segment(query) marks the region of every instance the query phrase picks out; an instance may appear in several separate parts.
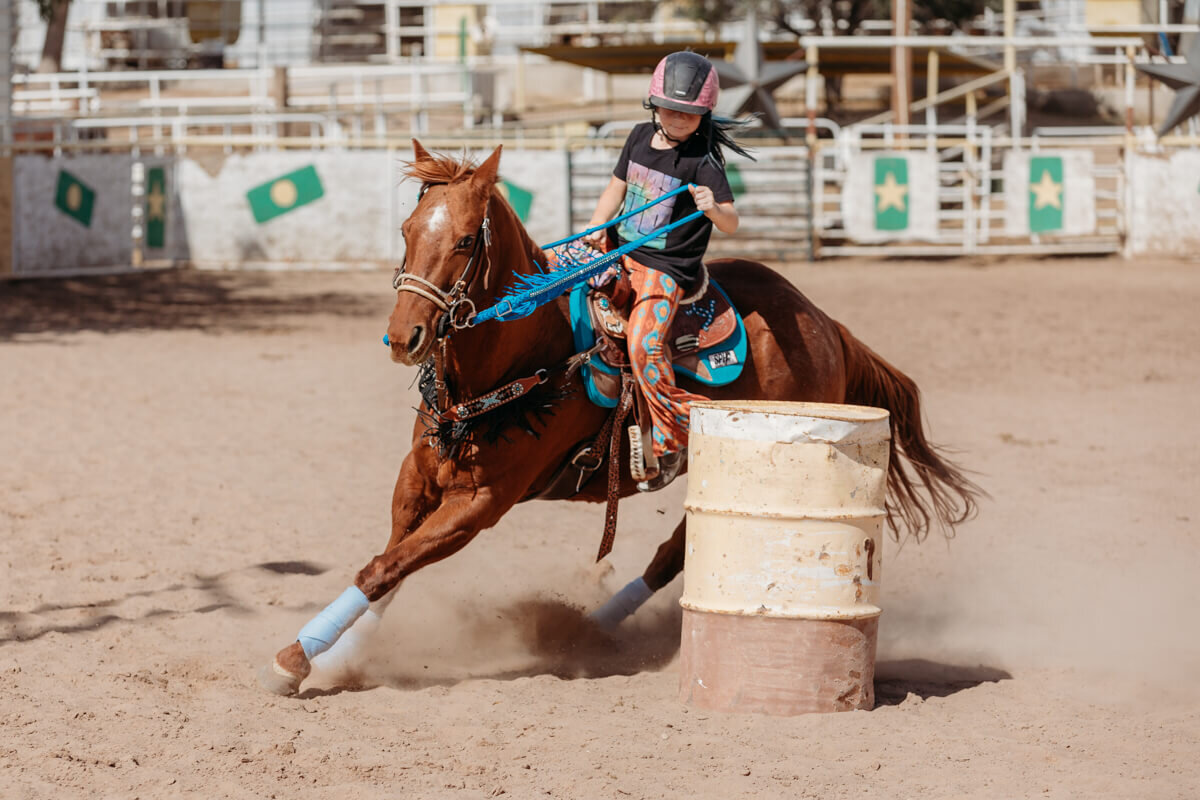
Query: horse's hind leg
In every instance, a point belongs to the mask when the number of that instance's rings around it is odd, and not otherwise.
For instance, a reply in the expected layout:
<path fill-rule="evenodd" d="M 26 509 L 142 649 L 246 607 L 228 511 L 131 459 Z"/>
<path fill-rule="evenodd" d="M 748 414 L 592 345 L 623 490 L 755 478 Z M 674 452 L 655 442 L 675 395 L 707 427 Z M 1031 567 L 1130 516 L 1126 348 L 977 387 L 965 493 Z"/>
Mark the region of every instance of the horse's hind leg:
<path fill-rule="evenodd" d="M 682 571 L 684 561 L 686 518 L 677 526 L 669 539 L 661 544 L 643 574 L 626 585 L 601 607 L 593 611 L 589 616 L 603 630 L 613 630 L 626 618 L 634 613 L 656 592 L 667 585 Z"/>
<path fill-rule="evenodd" d="M 655 592 L 667 586 L 684 568 L 686 517 L 678 523 L 669 539 L 661 544 L 643 574 L 642 578 L 650 589 Z"/>

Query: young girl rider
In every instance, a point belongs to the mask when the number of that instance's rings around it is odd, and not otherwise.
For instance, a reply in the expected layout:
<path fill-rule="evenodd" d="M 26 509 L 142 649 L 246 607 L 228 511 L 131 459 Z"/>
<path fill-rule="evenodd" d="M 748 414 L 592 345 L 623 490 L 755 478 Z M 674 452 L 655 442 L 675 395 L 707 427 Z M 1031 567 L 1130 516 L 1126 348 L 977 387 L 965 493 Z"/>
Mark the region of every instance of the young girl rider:
<path fill-rule="evenodd" d="M 637 125 L 628 136 L 609 183 L 601 195 L 588 228 L 604 224 L 622 208 L 635 209 L 685 184 L 689 189 L 618 224 L 614 232 L 622 245 L 698 210 L 704 215 L 639 247 L 624 257 L 621 265 L 628 273 L 636 297 L 626 332 L 633 375 L 646 400 L 652 425 L 652 444 L 660 471 L 638 487 L 649 491 L 668 484 L 677 474 L 687 442 L 690 402 L 707 399 L 678 387 L 664 345 L 681 299 L 699 287 L 703 259 L 713 226 L 727 235 L 737 231 L 739 219 L 725 172 L 722 145 L 745 154 L 726 132 L 735 123 L 712 117 L 718 94 L 718 80 L 715 68 L 705 57 L 692 52 L 674 52 L 660 61 L 653 74 L 645 107 L 651 111 L 651 121 Z M 605 229 L 587 236 L 589 244 L 604 250 Z M 600 286 L 617 274 L 617 266 L 592 281 Z"/>

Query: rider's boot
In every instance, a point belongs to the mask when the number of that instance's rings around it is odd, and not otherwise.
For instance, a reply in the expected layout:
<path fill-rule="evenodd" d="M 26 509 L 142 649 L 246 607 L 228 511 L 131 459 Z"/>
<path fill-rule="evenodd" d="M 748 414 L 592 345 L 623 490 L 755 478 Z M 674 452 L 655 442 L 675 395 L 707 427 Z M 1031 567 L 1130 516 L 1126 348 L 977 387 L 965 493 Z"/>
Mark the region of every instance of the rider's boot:
<path fill-rule="evenodd" d="M 658 457 L 658 469 L 656 474 L 648 476 L 646 480 L 638 482 L 637 487 L 640 492 L 651 492 L 656 491 L 670 484 L 677 476 L 686 457 L 686 448 L 679 451 L 666 453 Z"/>

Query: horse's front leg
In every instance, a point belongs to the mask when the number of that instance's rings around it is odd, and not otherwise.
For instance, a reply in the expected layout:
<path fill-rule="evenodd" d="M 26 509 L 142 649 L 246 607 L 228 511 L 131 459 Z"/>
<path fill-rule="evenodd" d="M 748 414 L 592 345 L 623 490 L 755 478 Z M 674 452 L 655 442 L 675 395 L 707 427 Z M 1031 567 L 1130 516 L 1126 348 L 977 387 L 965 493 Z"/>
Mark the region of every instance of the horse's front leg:
<path fill-rule="evenodd" d="M 391 532 L 385 551 L 394 547 L 418 528 L 423 521 L 438 505 L 442 491 L 421 467 L 418 455 L 420 451 L 415 448 L 404 458 L 393 492 L 391 514 Z"/>
<path fill-rule="evenodd" d="M 401 537 L 385 551 L 371 560 L 356 576 L 354 584 L 301 630 L 296 642 L 281 650 L 261 677 L 264 686 L 278 694 L 294 694 L 310 672 L 312 659 L 330 648 L 337 640 L 368 608 L 371 602 L 385 598 L 412 572 L 456 553 L 484 529 L 493 526 L 516 500 L 506 492 L 503 498 L 485 486 L 476 489 L 447 492 L 439 504 L 414 531 Z"/>
<path fill-rule="evenodd" d="M 386 595 L 371 602 L 364 613 L 358 611 L 353 592 L 347 589 L 346 612 L 340 612 L 331 605 L 321 615 L 353 613 L 358 620 L 348 635 L 340 638 L 335 648 L 333 641 L 324 647 L 317 643 L 310 643 L 307 653 L 301 638 L 279 652 L 272 663 L 259 672 L 260 682 L 271 691 L 285 695 L 294 693 L 311 671 L 311 658 L 322 653 L 322 661 L 317 665 L 326 670 L 336 669 L 339 662 L 348 662 L 356 650 L 355 643 L 369 637 L 379 625 L 384 611 L 394 595 Z M 391 531 L 385 552 L 389 551 L 414 532 L 439 503 L 441 490 L 421 469 L 418 455 L 421 451 L 414 449 L 404 460 L 395 484 L 392 500 Z M 331 629 L 337 630 L 339 623 L 336 619 Z M 350 617 L 347 627 L 356 621 Z"/>

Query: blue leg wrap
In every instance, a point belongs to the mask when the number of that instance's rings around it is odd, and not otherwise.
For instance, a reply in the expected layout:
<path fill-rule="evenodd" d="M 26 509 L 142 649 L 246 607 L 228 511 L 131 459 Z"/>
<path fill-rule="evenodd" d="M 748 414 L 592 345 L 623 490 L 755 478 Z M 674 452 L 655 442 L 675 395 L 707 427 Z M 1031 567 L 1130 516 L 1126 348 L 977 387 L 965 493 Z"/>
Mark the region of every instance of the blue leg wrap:
<path fill-rule="evenodd" d="M 329 649 L 342 633 L 346 631 L 368 608 L 369 602 L 366 596 L 354 585 L 347 589 L 334 601 L 303 627 L 297 637 L 307 658 L 311 658 Z"/>
<path fill-rule="evenodd" d="M 654 595 L 641 576 L 632 581 L 614 595 L 609 601 L 599 608 L 591 612 L 589 616 L 598 626 L 605 630 L 614 630 L 624 619 L 632 614 Z"/>

